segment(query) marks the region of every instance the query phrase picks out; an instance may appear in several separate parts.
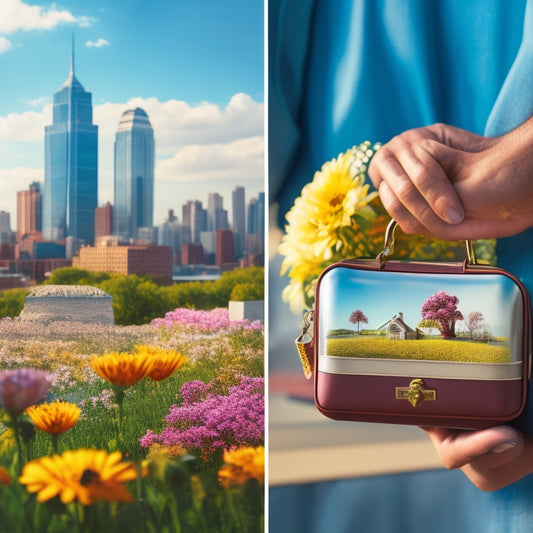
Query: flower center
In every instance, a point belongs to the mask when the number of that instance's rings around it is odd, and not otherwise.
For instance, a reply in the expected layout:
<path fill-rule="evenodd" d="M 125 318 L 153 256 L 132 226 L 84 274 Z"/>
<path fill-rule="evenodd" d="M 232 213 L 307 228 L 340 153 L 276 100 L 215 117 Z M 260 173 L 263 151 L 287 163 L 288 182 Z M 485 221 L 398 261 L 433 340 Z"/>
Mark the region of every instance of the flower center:
<path fill-rule="evenodd" d="M 92 483 L 94 481 L 98 481 L 99 477 L 98 473 L 90 469 L 85 469 L 82 474 L 80 481 L 80 484 L 85 487 Z"/>
<path fill-rule="evenodd" d="M 329 203 L 331 207 L 335 208 L 342 204 L 344 198 L 342 194 L 339 193 L 335 195 L 335 196 L 331 198 Z"/>

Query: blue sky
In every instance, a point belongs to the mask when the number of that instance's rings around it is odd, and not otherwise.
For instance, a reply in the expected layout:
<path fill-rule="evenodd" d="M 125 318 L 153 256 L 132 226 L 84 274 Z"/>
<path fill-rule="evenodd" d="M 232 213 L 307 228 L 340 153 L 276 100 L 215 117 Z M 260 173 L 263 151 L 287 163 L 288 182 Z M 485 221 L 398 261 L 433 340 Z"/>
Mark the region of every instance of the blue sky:
<path fill-rule="evenodd" d="M 514 283 L 509 278 L 492 276 L 438 275 L 415 276 L 411 274 L 388 272 L 379 273 L 345 269 L 333 269 L 322 283 L 320 297 L 320 314 L 326 321 L 325 330 L 342 328 L 357 329 L 356 325 L 349 323 L 349 317 L 353 311 L 360 309 L 368 319 L 368 324 L 360 324 L 361 328 L 376 329 L 401 311 L 404 316 L 404 320 L 411 328 L 416 328 L 422 319 L 421 308 L 426 299 L 441 289 L 459 298 L 458 309 L 466 317 L 473 311 L 480 311 L 484 317 L 483 321 L 495 335 L 510 336 L 504 325 L 509 323 L 508 318 L 512 313 L 515 300 L 520 298 L 519 292 Z M 457 331 L 466 330 L 462 322 L 458 322 Z M 336 300 L 329 300 L 328 291 L 337 296 Z"/>
<path fill-rule="evenodd" d="M 26 188 L 31 181 L 44 179 L 44 126 L 51 123 L 51 98 L 68 76 L 72 35 L 75 39 L 75 75 L 93 98 L 93 122 L 99 126 L 99 202 L 113 201 L 113 144 L 116 127 L 123 111 L 132 106 L 144 107 L 152 123 L 156 140 L 155 223 L 160 223 L 170 207 L 181 217 L 181 205 L 191 198 L 206 202 L 209 191 L 224 194 L 224 208 L 231 209 L 231 192 L 237 184 L 246 187 L 246 201 L 265 190 L 263 131 L 264 118 L 263 3 L 258 0 L 156 0 L 152 1 L 128 0 L 101 1 L 73 0 L 57 3 L 29 0 L 0 0 L 0 209 L 10 211 L 13 230 L 16 218 L 16 191 Z"/>

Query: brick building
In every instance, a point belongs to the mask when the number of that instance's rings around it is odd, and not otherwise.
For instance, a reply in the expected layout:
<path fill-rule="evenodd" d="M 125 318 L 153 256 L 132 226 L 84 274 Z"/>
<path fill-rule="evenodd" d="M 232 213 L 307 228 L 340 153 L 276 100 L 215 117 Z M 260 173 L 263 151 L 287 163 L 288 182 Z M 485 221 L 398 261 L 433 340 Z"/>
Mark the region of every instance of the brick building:
<path fill-rule="evenodd" d="M 147 245 L 145 246 L 86 246 L 81 248 L 73 259 L 72 263 L 74 267 L 91 271 L 112 272 L 126 275 L 135 274 L 147 274 L 155 278 L 172 279 L 172 259 L 171 246 Z"/>

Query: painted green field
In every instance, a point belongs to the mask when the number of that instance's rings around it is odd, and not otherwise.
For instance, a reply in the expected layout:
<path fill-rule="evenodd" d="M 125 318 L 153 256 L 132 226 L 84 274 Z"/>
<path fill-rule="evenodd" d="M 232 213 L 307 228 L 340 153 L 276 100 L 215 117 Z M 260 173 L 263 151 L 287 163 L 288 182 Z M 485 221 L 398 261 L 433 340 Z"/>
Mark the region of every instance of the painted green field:
<path fill-rule="evenodd" d="M 496 346 L 480 342 L 443 339 L 393 340 L 378 337 L 368 338 L 354 337 L 350 338 L 330 338 L 327 342 L 327 355 L 335 356 L 369 358 L 379 358 L 446 361 L 494 363 L 510 363 L 510 352 L 507 346 Z"/>

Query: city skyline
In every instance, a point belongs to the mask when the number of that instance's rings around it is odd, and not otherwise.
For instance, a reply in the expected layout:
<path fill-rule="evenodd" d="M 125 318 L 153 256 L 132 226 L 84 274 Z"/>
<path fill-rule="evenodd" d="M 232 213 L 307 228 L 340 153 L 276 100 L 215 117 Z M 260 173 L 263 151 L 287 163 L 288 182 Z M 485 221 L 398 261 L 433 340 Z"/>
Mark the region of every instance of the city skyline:
<path fill-rule="evenodd" d="M 162 224 L 170 208 L 177 213 L 188 200 L 198 200 L 207 205 L 209 192 L 223 195 L 225 206 L 230 206 L 232 190 L 237 186 L 245 187 L 248 201 L 265 190 L 263 132 L 263 7 L 234 0 L 235 10 L 209 1 L 210 7 L 161 2 L 153 12 L 142 11 L 120 1 L 104 9 L 79 1 L 70 2 L 68 11 L 48 4 L 29 13 L 31 2 L 8 0 L 0 5 L 0 67 L 5 74 L 0 95 L 0 209 L 10 213 L 12 221 L 16 220 L 16 192 L 27 188 L 32 182 L 44 182 L 44 126 L 52 123 L 52 97 L 68 74 L 72 34 L 75 33 L 76 76 L 93 98 L 94 123 L 99 129 L 98 207 L 113 201 L 113 141 L 122 114 L 129 108 L 142 107 L 148 115 L 154 130 L 156 145 L 154 225 Z M 15 23 L 22 18 L 10 15 L 8 6 L 27 18 L 24 29 Z"/>

